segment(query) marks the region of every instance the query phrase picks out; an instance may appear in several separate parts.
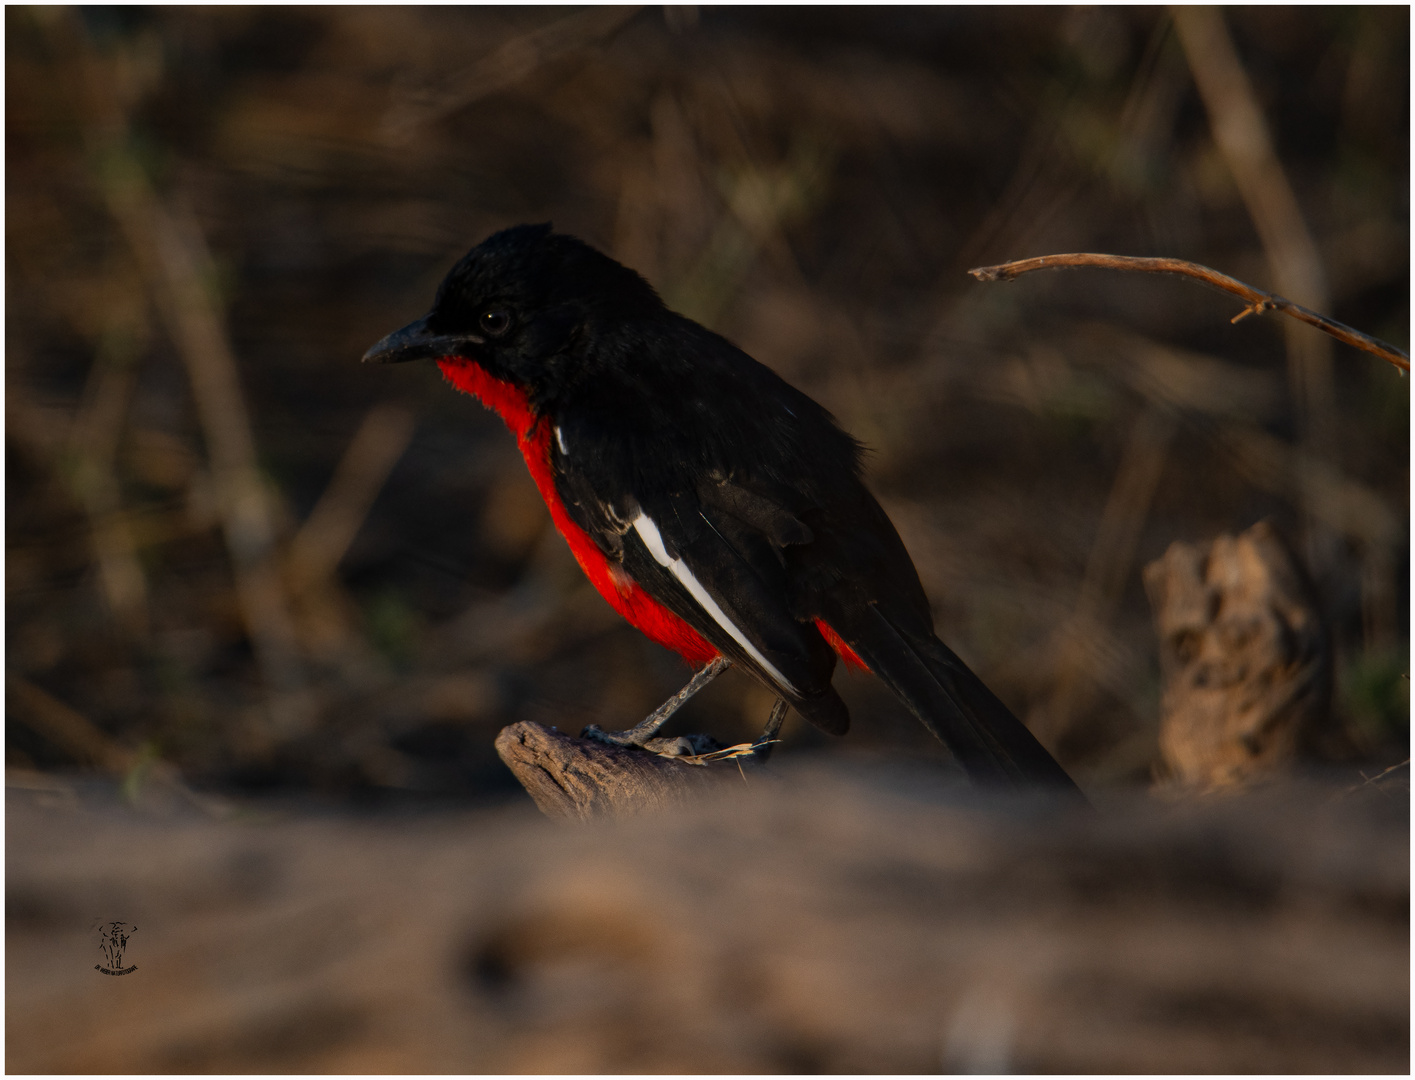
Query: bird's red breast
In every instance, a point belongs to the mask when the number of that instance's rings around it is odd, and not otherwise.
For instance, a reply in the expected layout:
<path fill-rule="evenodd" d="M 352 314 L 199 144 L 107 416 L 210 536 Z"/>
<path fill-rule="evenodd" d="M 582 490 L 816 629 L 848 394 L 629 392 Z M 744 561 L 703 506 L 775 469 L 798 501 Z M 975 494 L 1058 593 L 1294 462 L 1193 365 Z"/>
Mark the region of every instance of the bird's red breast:
<path fill-rule="evenodd" d="M 551 427 L 543 418 L 535 415 L 523 390 L 506 381 L 494 378 L 475 362 L 459 358 L 443 358 L 437 362 L 446 379 L 456 388 L 475 397 L 501 417 L 516 437 L 530 472 L 550 512 L 553 520 L 590 582 L 619 614 L 651 639 L 681 654 L 690 664 L 701 665 L 718 656 L 718 650 L 678 616 L 664 607 L 606 558 L 590 537 L 571 519 L 555 487 L 550 454 Z"/>

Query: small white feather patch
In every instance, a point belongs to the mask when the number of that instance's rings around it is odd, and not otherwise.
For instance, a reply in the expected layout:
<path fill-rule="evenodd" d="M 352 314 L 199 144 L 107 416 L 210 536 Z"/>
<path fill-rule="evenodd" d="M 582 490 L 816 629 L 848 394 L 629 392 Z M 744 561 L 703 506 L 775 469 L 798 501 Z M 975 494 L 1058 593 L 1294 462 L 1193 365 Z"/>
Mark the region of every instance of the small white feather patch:
<path fill-rule="evenodd" d="M 562 455 L 568 457 L 569 451 L 561 427 L 557 425 L 555 428 L 555 435 L 558 446 Z"/>
<path fill-rule="evenodd" d="M 661 566 L 670 567 L 674 560 L 669 557 L 656 524 L 646 514 L 641 513 L 633 520 L 633 525 L 653 557 Z"/>
<path fill-rule="evenodd" d="M 640 513 L 633 521 L 634 528 L 656 562 L 668 569 L 713 620 L 721 627 L 781 686 L 793 694 L 799 693 L 779 670 L 772 665 L 729 618 L 698 580 L 682 559 L 674 559 L 669 556 L 657 526 L 647 515 Z"/>

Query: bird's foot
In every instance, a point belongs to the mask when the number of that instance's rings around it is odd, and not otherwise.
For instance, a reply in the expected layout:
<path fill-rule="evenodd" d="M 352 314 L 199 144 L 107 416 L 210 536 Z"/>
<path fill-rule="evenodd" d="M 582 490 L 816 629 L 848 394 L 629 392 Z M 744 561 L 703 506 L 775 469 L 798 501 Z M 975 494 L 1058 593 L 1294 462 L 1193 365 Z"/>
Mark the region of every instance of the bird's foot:
<path fill-rule="evenodd" d="M 635 729 L 617 732 L 605 731 L 597 725 L 591 724 L 582 731 L 580 737 L 619 747 L 647 750 L 665 757 L 687 757 L 713 753 L 724 748 L 723 744 L 707 734 L 693 734 L 674 737 L 654 737 L 644 738 L 637 736 Z"/>
<path fill-rule="evenodd" d="M 582 730 L 579 737 L 607 744 L 627 748 L 644 749 L 644 742 L 651 740 L 638 741 L 635 737 L 635 731 L 631 729 L 627 731 L 606 731 L 596 724 L 590 724 Z"/>
<path fill-rule="evenodd" d="M 589 725 L 582 732 L 580 737 L 596 740 L 610 745 L 634 748 L 650 748 L 654 742 L 676 744 L 677 740 L 655 739 L 656 734 L 672 715 L 698 691 L 731 665 L 731 661 L 719 655 L 701 668 L 681 690 L 633 728 L 617 732 L 606 732 L 597 725 Z M 667 756 L 692 756 L 692 751 L 681 751 Z M 689 740 L 709 738 L 706 736 L 686 736 Z M 722 747 L 714 741 L 710 740 L 716 749 Z"/>
<path fill-rule="evenodd" d="M 759 764 L 765 764 L 769 758 L 775 744 L 780 741 L 778 736 L 790 705 L 784 698 L 777 698 L 774 704 L 764 731 L 752 746 L 754 757 Z"/>
<path fill-rule="evenodd" d="M 665 757 L 693 757 L 715 753 L 726 748 L 724 744 L 707 734 L 689 734 L 672 738 L 664 737 L 649 739 L 644 748 Z"/>

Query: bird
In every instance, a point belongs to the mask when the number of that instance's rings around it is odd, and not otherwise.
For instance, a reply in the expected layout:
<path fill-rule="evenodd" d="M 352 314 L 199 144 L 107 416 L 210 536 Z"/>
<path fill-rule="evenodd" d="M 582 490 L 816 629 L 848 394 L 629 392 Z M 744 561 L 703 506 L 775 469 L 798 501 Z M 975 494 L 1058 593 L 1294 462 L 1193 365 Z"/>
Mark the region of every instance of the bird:
<path fill-rule="evenodd" d="M 788 707 L 832 736 L 847 733 L 851 715 L 831 681 L 838 662 L 875 674 L 949 751 L 974 783 L 989 786 L 1080 791 L 1065 770 L 1001 701 L 935 633 L 929 601 L 897 530 L 862 479 L 863 448 L 821 405 L 722 336 L 667 307 L 646 279 L 589 244 L 548 224 L 523 224 L 498 231 L 471 249 L 445 276 L 426 315 L 379 340 L 362 358 L 367 363 L 435 362 L 446 381 L 499 414 L 511 431 L 555 525 L 594 588 L 630 624 L 699 669 L 690 682 L 642 723 L 622 733 L 593 732 L 620 745 L 642 746 L 675 709 L 730 665 L 745 671 L 777 695 L 767 732 L 773 737 Z"/>

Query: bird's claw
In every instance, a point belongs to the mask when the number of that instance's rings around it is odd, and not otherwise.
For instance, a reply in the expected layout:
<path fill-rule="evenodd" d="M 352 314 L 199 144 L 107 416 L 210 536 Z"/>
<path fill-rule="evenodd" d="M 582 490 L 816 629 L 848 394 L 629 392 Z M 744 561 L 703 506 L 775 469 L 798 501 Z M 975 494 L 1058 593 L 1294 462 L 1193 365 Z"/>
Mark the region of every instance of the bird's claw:
<path fill-rule="evenodd" d="M 645 741 L 644 748 L 661 756 L 670 757 L 695 757 L 713 753 L 724 749 L 724 745 L 710 735 L 702 734 L 691 734 L 674 737 L 655 738 Z"/>
<path fill-rule="evenodd" d="M 605 731 L 597 725 L 591 724 L 582 731 L 580 737 L 622 748 L 641 749 L 666 757 L 689 757 L 707 754 L 723 749 L 723 744 L 711 736 L 704 734 L 692 734 L 673 737 L 655 737 L 639 742 L 634 737 L 632 731 L 614 732 Z"/>
<path fill-rule="evenodd" d="M 590 724 L 584 728 L 580 734 L 580 738 L 587 739 L 622 748 L 644 749 L 644 745 L 633 740 L 629 732 L 612 732 L 606 731 L 596 724 Z"/>

